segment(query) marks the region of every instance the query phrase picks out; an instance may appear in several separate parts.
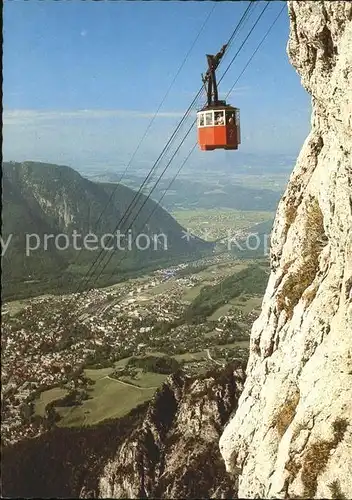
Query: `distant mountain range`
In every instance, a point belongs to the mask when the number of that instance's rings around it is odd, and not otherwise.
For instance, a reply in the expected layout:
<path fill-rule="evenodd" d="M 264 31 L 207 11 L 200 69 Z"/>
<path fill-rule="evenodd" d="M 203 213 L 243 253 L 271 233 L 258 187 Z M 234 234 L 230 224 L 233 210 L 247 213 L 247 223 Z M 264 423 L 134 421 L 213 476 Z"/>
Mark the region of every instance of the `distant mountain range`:
<path fill-rule="evenodd" d="M 86 179 L 70 167 L 26 161 L 22 163 L 10 162 L 4 163 L 2 168 L 3 176 L 2 187 L 3 191 L 2 244 L 8 244 L 2 260 L 2 291 L 5 296 L 27 295 L 28 290 L 52 291 L 56 287 L 60 289 L 73 289 L 77 283 L 77 278 L 85 274 L 101 251 L 106 262 L 113 255 L 98 284 L 116 282 L 119 277 L 137 270 L 153 268 L 182 260 L 199 257 L 212 250 L 212 245 L 198 238 L 188 238 L 176 220 L 156 203 L 142 195 L 133 202 L 136 192 L 126 186 L 106 183 L 96 183 Z M 110 248 L 114 245 L 116 250 L 102 250 L 103 245 Z M 116 237 L 116 228 L 122 233 Z M 103 268 L 103 263 L 96 274 Z"/>

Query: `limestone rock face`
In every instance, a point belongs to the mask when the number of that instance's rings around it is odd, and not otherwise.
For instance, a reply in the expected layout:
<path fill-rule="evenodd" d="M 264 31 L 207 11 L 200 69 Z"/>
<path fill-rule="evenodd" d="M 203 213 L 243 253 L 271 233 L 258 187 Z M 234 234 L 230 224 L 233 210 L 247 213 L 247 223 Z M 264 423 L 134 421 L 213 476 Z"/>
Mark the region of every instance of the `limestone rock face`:
<path fill-rule="evenodd" d="M 302 84 L 312 96 L 312 128 L 299 156 L 285 193 L 279 205 L 272 234 L 271 273 L 260 316 L 253 326 L 247 377 L 236 414 L 228 423 L 220 439 L 220 449 L 229 473 L 240 474 L 238 497 L 246 498 L 352 498 L 352 191 L 352 3 L 341 1 L 289 1 L 290 33 L 288 52 L 291 61 L 301 77 Z"/>

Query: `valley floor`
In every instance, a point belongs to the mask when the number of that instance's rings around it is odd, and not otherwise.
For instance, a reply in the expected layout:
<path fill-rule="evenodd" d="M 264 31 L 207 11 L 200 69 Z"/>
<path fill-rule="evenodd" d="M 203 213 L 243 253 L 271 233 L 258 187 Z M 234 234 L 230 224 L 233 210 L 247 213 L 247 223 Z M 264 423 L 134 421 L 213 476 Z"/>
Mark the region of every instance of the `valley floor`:
<path fill-rule="evenodd" d="M 216 288 L 218 283 L 225 283 L 227 278 L 250 272 L 252 261 L 237 261 L 229 253 L 208 258 L 191 266 L 183 264 L 170 269 L 157 271 L 145 276 L 103 289 L 92 290 L 85 296 L 45 296 L 5 304 L 3 308 L 2 361 L 2 392 L 3 396 L 2 439 L 4 444 L 10 444 L 41 433 L 54 426 L 82 426 L 95 424 L 109 418 L 121 417 L 138 405 L 151 398 L 156 390 L 176 367 L 190 375 L 203 373 L 210 368 L 225 364 L 236 357 L 246 359 L 251 325 L 258 314 L 261 302 L 261 289 L 259 285 L 257 294 L 246 289 L 231 298 L 226 295 L 227 291 Z M 202 295 L 207 286 L 214 290 L 214 303 L 203 308 Z M 191 307 L 207 310 L 195 322 L 188 319 L 186 312 Z M 266 276 L 267 260 L 263 259 L 256 263 Z M 172 366 L 171 371 L 158 368 L 161 363 Z"/>

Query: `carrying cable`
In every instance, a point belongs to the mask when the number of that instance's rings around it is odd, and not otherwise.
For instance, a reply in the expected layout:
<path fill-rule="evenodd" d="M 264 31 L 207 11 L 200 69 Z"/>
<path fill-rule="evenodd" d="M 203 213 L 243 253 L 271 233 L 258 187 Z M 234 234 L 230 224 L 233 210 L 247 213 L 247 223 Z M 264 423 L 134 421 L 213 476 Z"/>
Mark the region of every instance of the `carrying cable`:
<path fill-rule="evenodd" d="M 173 141 L 179 130 L 182 125 L 190 113 L 196 102 L 201 94 L 203 90 L 203 85 L 198 92 L 178 125 L 166 144 L 153 166 L 134 197 L 132 201 L 128 207 L 122 219 L 124 219 L 133 204 L 140 194 L 144 186 L 148 181 L 155 169 L 157 164 L 159 163 L 165 152 Z M 253 6 L 253 0 L 252 0 L 242 16 L 236 27 L 229 40 L 232 42 L 235 35 L 244 22 Z M 92 271 L 97 262 L 100 258 L 104 250 L 102 249 L 90 267 L 86 275 L 79 284 L 77 290 L 73 293 L 77 294 L 84 280 L 85 281 L 84 286 L 88 284 L 90 278 L 88 276 Z M 121 220 L 120 220 L 114 231 L 115 232 L 121 224 Z M 184 140 L 189 134 L 191 129 L 189 129 Z M 73 299 L 71 299 L 68 305 L 70 305 Z M 148 200 L 151 193 L 150 193 L 147 198 Z M 135 217 L 132 222 L 133 223 L 136 217 Z M 172 162 L 170 161 L 167 166 Z M 145 200 L 144 206 L 147 200 Z M 172 158 L 173 160 L 175 153 Z M 178 149 L 180 148 L 181 144 Z"/>
<path fill-rule="evenodd" d="M 98 225 L 102 217 L 110 203 L 111 203 L 122 180 L 125 176 L 133 161 L 136 155 L 149 132 L 161 108 L 169 94 L 175 82 L 182 70 L 187 60 L 198 40 L 206 25 L 214 11 L 217 3 L 215 3 L 204 21 L 198 33 L 180 66 L 179 67 L 163 98 L 162 99 L 156 111 L 150 121 L 145 131 L 131 157 L 125 169 L 117 181 L 115 187 L 112 191 L 107 202 L 95 223 L 94 232 L 98 227 Z M 73 264 L 77 264 L 79 258 L 84 248 L 81 248 Z"/>
<path fill-rule="evenodd" d="M 199 92 L 196 96 L 184 115 L 173 134 L 169 139 L 153 166 L 132 199 L 120 220 L 119 221 L 115 230 L 125 222 L 126 216 L 129 217 L 129 212 L 133 210 L 134 206 L 138 203 L 138 199 L 142 193 L 144 187 L 152 175 L 157 165 L 170 146 L 182 125 L 192 109 L 201 92 Z M 210 13 L 209 13 L 198 34 L 179 69 L 162 101 L 152 119 L 145 133 L 139 143 L 125 171 L 126 172 L 148 132 L 160 109 L 171 89 L 177 77 L 181 71 L 187 59 L 207 22 L 215 8 L 215 4 Z M 102 249 L 91 265 L 86 274 L 82 279 L 75 291 L 74 294 L 78 293 L 83 282 L 86 281 L 83 285 L 84 287 L 87 283 L 87 278 L 89 275 L 94 273 L 94 268 L 97 262 L 100 258 L 104 250 Z M 96 227 L 108 205 L 112 200 L 120 184 L 116 184 L 115 188 L 110 195 L 109 199 L 98 219 L 96 223 Z M 70 299 L 68 306 L 72 302 Z M 83 249 L 79 250 L 81 254 Z"/>
<path fill-rule="evenodd" d="M 253 25 L 251 29 L 235 54 L 224 72 L 219 80 L 218 84 L 222 81 L 226 74 L 229 70 L 235 60 L 253 31 L 259 22 L 264 13 L 268 7 L 270 3 L 270 0 L 266 2 L 266 4 L 257 18 L 256 22 Z M 228 96 L 228 94 L 227 93 L 226 100 Z"/>
<path fill-rule="evenodd" d="M 251 14 L 251 10 L 257 6 L 253 4 L 254 0 L 250 0 L 250 2 L 236 27 L 226 45 L 223 56 L 228 51 L 233 41 L 235 36 L 241 29 L 249 18 Z M 196 102 L 200 98 L 204 88 L 202 87 L 197 94 L 192 103 L 188 111 L 184 116 L 179 125 L 178 133 L 180 130 L 181 126 L 189 116 L 191 112 L 196 106 Z M 134 209 L 139 201 L 138 195 L 143 194 L 143 185 L 153 179 L 154 171 L 157 168 L 155 163 L 151 173 L 152 174 L 148 180 L 149 175 L 145 181 L 142 185 L 138 192 L 133 201 L 133 205 L 131 208 L 130 213 Z M 157 161 L 159 164 L 165 156 L 171 144 L 163 152 L 162 156 Z M 124 218 L 123 216 L 122 222 L 126 222 L 130 214 L 128 214 L 125 221 Z M 125 216 L 128 211 L 128 208 L 125 212 Z M 172 141 L 173 143 L 175 136 Z"/>
<path fill-rule="evenodd" d="M 178 125 L 166 144 L 163 149 L 149 173 L 142 183 L 138 192 L 134 196 L 132 200 L 128 206 L 124 214 L 117 224 L 113 232 L 116 232 L 121 225 L 128 219 L 133 209 L 136 205 L 140 199 L 140 196 L 143 188 L 153 173 L 157 165 L 177 134 L 181 126 L 190 112 L 193 106 L 193 101 L 190 107 L 189 107 L 181 121 Z M 88 283 L 90 278 L 89 275 L 93 275 L 96 264 L 100 258 L 104 251 L 104 249 L 101 249 L 98 255 L 93 262 L 90 267 L 85 277 L 84 276 L 74 293 L 78 293 L 81 287 L 82 283 L 84 288 Z M 111 243 L 111 237 L 108 242 Z M 200 90 L 199 94 L 202 92 Z M 195 97 L 194 101 L 197 99 Z M 72 302 L 70 300 L 69 304 Z"/>
<path fill-rule="evenodd" d="M 175 152 L 159 177 L 157 181 L 148 195 L 140 208 L 130 224 L 128 230 L 131 229 L 132 225 L 147 202 L 149 200 L 150 196 L 155 189 L 159 183 L 162 177 L 185 141 L 192 129 L 197 120 L 194 120 L 191 126 L 188 130 Z M 262 10 L 256 21 L 238 50 L 225 71 L 220 80 L 221 81 L 225 75 L 243 47 L 256 26 L 267 8 L 269 4 L 269 1 L 266 5 Z M 112 253 L 103 267 L 100 272 L 96 277 L 93 283 L 93 287 L 97 281 L 100 277 L 113 257 Z M 196 146 L 196 143 L 183 163 L 176 174 L 176 177 L 190 156 L 193 152 Z M 142 227 L 148 222 L 151 216 L 155 211 L 158 206 L 157 204 L 155 208 L 148 217 Z M 121 263 L 126 257 L 125 253 L 117 264 L 117 265 Z M 174 178 L 170 184 L 170 186 L 172 183 L 175 179 Z M 167 191 L 167 189 L 163 196 L 164 197 Z M 229 92 L 226 97 L 227 98 L 230 92 Z M 261 43 L 264 41 L 263 39 Z"/>
<path fill-rule="evenodd" d="M 284 5 L 281 9 L 276 17 L 264 35 L 251 56 L 244 67 L 232 86 L 226 97 L 226 100 L 228 97 L 231 93 L 241 77 L 249 65 L 269 34 L 281 15 L 286 6 Z"/>
<path fill-rule="evenodd" d="M 131 222 L 127 230 L 127 232 L 132 228 L 133 224 L 143 209 L 143 208 L 150 198 L 151 193 L 155 190 L 161 179 L 177 154 L 192 130 L 195 122 L 192 123 L 184 137 L 164 169 L 163 170 L 153 188 L 143 202 L 137 213 Z M 110 262 L 114 254 L 113 255 L 113 251 L 108 258 L 106 262 L 99 273 L 93 281 L 92 286 L 93 287 L 100 277 Z M 126 258 L 126 254 L 125 253 L 117 264 L 118 266 Z M 147 221 L 141 226 L 144 227 Z M 148 217 L 149 222 L 150 217 Z M 136 241 L 134 239 L 133 243 Z"/>
<path fill-rule="evenodd" d="M 246 70 L 249 65 L 269 34 L 281 15 L 285 7 L 285 4 L 281 9 L 276 17 L 264 35 L 249 59 L 243 68 L 241 72 L 235 81 L 230 90 L 227 94 L 225 100 L 227 100 L 236 85 Z M 179 168 L 170 182 L 159 200 L 153 210 L 144 223 L 143 227 L 146 225 L 151 217 L 157 209 L 168 191 L 178 176 L 182 169 L 189 159 L 193 153 L 197 146 L 197 142 L 196 142 Z"/>
<path fill-rule="evenodd" d="M 145 180 L 143 182 L 131 203 L 131 204 L 127 209 L 123 217 L 119 223 L 125 222 L 125 218 L 128 219 L 129 215 L 125 217 L 128 211 L 133 209 L 138 202 L 138 195 L 143 194 L 142 190 L 145 185 L 150 179 L 156 168 L 157 164 L 161 162 L 162 159 L 165 155 L 176 136 L 180 129 L 183 124 L 188 117 L 190 113 L 195 106 L 197 101 L 201 95 L 203 91 L 203 86 L 199 91 L 191 104 L 178 125 L 177 129 L 174 132 L 162 152 L 159 156 Z M 254 0 L 251 0 L 250 3 L 246 9 L 239 22 L 226 45 L 226 50 L 227 52 L 235 36 L 245 22 L 254 6 L 253 3 Z"/>
<path fill-rule="evenodd" d="M 283 6 L 274 20 L 269 27 L 244 67 L 232 86 L 230 90 L 227 94 L 225 99 L 227 100 L 229 96 L 240 79 L 244 73 L 258 51 L 266 39 L 281 15 L 285 7 Z M 159 200 L 155 205 L 153 209 L 141 227 L 141 229 L 146 225 L 152 216 L 159 207 L 161 202 L 172 185 L 178 176 L 182 169 L 189 159 L 197 146 L 197 141 L 193 146 L 188 154 L 173 177 Z M 186 136 L 180 145 L 180 147 L 186 138 L 190 131 L 189 129 Z M 124 255 L 118 264 L 120 264 L 125 257 Z M 100 274 L 93 283 L 94 285 L 101 274 Z M 195 121 L 190 128 L 192 129 L 195 123 Z M 102 273 L 106 267 L 105 265 L 101 272 Z M 222 75 L 222 79 L 227 71 Z M 144 207 L 142 205 L 141 209 Z"/>

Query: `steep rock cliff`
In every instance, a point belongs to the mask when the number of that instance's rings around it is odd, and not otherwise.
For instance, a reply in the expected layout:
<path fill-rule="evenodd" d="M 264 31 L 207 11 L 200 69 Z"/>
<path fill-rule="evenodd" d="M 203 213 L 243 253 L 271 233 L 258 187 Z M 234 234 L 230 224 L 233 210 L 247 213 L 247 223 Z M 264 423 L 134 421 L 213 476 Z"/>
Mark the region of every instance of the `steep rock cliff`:
<path fill-rule="evenodd" d="M 103 471 L 99 478 L 99 491 L 81 490 L 81 497 L 118 498 L 236 498 L 236 483 L 229 480 L 218 447 L 218 441 L 224 425 L 236 405 L 244 384 L 244 369 L 238 364 L 198 379 L 192 379 L 174 374 L 157 394 L 149 406 L 143 423 L 135 428 L 128 438 L 116 450 L 115 457 L 107 461 Z"/>
<path fill-rule="evenodd" d="M 289 1 L 288 6 L 290 22 L 289 56 L 305 87 L 312 96 L 312 128 L 300 154 L 285 193 L 279 205 L 272 235 L 271 264 L 272 270 L 259 318 L 253 326 L 247 377 L 237 413 L 229 422 L 220 440 L 220 449 L 229 472 L 239 474 L 239 498 L 352 498 L 352 307 L 351 303 L 352 263 L 352 2 L 324 1 L 305 2 Z"/>

